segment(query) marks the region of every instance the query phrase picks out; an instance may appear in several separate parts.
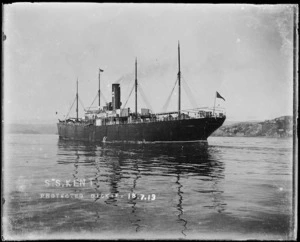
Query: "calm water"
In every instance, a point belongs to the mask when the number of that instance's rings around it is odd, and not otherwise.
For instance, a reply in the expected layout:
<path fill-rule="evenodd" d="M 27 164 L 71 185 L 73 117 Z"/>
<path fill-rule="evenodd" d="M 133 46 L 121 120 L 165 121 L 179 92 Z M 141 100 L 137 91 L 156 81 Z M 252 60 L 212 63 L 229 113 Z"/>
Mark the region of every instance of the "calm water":
<path fill-rule="evenodd" d="M 293 168 L 292 163 L 292 139 L 210 137 L 207 143 L 181 144 L 98 144 L 60 141 L 56 135 L 23 135 L 16 134 L 4 136 L 4 218 L 4 238 L 34 239 L 69 238 L 99 239 L 108 238 L 170 238 L 193 239 L 285 239 L 290 238 L 292 231 L 293 212 L 292 185 Z"/>

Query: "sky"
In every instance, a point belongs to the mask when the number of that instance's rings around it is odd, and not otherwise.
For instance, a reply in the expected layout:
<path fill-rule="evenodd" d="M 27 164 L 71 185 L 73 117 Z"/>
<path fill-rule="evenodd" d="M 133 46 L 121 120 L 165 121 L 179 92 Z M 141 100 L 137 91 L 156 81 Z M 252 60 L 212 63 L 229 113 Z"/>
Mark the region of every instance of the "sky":
<path fill-rule="evenodd" d="M 216 99 L 216 105 L 226 109 L 227 120 L 237 121 L 273 119 L 280 116 L 293 114 L 293 5 L 261 5 L 239 4 L 229 5 L 205 4 L 176 4 L 66 3 L 14 3 L 4 5 L 3 24 L 3 31 L 6 37 L 3 43 L 3 99 L 4 121 L 8 123 L 53 123 L 64 118 L 69 111 L 76 94 L 76 81 L 79 80 L 79 115 L 84 116 L 83 106 L 88 109 L 97 94 L 99 67 L 105 71 L 101 73 L 101 91 L 105 97 L 101 101 L 101 107 L 107 101 L 111 101 L 111 83 L 120 83 L 122 105 L 134 109 L 134 95 L 128 96 L 134 84 L 135 59 L 137 58 L 139 91 L 138 96 L 138 108 L 151 108 L 153 112 L 162 112 L 176 81 L 178 69 L 178 42 L 180 47 L 182 82 L 182 109 L 213 106 L 217 90 L 226 100 Z M 167 111 L 176 111 L 178 107 L 178 88 L 175 87 Z M 69 115 L 75 117 L 75 105 Z M 92 106 L 97 106 L 97 100 Z"/>

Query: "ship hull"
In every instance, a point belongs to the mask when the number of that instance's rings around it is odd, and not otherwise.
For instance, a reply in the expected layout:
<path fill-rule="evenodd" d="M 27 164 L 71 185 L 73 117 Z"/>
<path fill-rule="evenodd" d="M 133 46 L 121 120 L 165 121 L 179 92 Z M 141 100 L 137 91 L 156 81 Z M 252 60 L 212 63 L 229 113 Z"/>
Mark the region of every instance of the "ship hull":
<path fill-rule="evenodd" d="M 61 122 L 57 124 L 59 137 L 62 139 L 77 140 L 83 141 L 100 142 L 105 141 L 110 142 L 115 141 L 128 142 L 179 142 L 200 141 L 204 141 L 216 130 L 224 123 L 226 117 L 220 118 L 211 117 L 211 118 L 190 119 L 182 120 L 165 121 L 157 122 L 149 122 L 109 125 L 97 126 L 93 125 L 87 126 L 87 125 L 67 123 Z"/>

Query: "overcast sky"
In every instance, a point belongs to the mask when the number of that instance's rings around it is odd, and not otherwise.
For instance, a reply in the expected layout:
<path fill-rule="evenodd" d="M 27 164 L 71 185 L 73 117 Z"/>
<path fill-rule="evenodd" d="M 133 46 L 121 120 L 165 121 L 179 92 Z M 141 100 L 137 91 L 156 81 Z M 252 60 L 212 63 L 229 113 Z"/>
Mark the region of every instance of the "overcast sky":
<path fill-rule="evenodd" d="M 107 101 L 111 99 L 111 84 L 117 82 L 121 84 L 121 99 L 124 105 L 134 82 L 134 62 L 138 58 L 138 77 L 139 83 L 154 112 L 161 112 L 176 80 L 177 72 L 177 47 L 180 40 L 181 54 L 181 69 L 183 78 L 182 97 L 182 108 L 188 108 L 208 106 L 213 106 L 216 90 L 227 100 L 217 99 L 217 105 L 225 106 L 228 120 L 234 121 L 271 119 L 284 115 L 292 115 L 293 91 L 293 11 L 292 5 L 212 5 L 178 4 L 111 4 L 15 3 L 4 7 L 4 22 L 3 29 L 6 39 L 3 44 L 4 52 L 4 120 L 10 123 L 31 122 L 54 122 L 67 113 L 75 97 L 77 77 L 79 81 L 79 93 L 80 99 L 86 107 L 90 106 L 97 93 L 98 85 L 98 68 L 105 70 L 101 75 L 101 88 Z M 167 110 L 177 110 L 177 87 Z M 126 105 L 134 110 L 134 94 Z M 139 109 L 147 106 L 139 94 Z M 70 116 L 76 115 L 74 107 Z M 84 114 L 80 105 L 80 116 Z"/>

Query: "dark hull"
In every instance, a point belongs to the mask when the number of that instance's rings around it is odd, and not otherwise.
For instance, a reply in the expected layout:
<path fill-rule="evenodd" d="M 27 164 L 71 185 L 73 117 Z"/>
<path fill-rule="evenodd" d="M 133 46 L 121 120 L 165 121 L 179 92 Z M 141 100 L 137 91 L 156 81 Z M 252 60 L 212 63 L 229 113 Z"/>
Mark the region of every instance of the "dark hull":
<path fill-rule="evenodd" d="M 224 123 L 225 117 L 223 118 L 210 118 L 192 119 L 168 121 L 156 122 L 123 124 L 98 126 L 91 125 L 87 126 L 80 124 L 64 123 L 62 122 L 57 124 L 59 137 L 65 139 L 87 141 L 127 141 L 140 142 L 138 141 L 147 142 L 170 142 L 175 141 L 180 142 L 207 140 L 208 137 Z"/>

